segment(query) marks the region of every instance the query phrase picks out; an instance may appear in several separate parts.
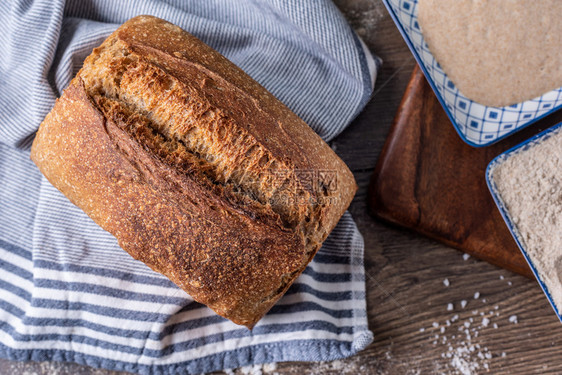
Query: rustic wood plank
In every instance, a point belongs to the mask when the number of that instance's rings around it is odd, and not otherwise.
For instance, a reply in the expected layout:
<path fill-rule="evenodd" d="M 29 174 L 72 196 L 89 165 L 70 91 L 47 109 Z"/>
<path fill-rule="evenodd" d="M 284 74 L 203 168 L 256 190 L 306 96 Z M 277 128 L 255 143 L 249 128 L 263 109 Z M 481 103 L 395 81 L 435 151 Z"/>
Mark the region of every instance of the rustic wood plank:
<path fill-rule="evenodd" d="M 369 216 L 366 203 L 369 180 L 415 63 L 380 0 L 335 0 L 352 24 L 361 34 L 369 47 L 385 60 L 377 84 L 377 92 L 365 110 L 356 120 L 333 144 L 338 152 L 354 171 L 360 189 L 350 209 L 365 239 L 369 322 L 376 341 L 365 350 L 352 358 L 328 363 L 284 363 L 263 374 L 293 375 L 462 374 L 446 355 L 450 349 L 468 348 L 466 335 L 460 336 L 459 328 L 472 317 L 471 344 L 486 348 L 493 358 L 478 358 L 478 350 L 465 357 L 466 362 L 481 366 L 474 374 L 562 374 L 562 328 L 535 282 L 473 258 L 464 261 L 460 252 L 406 230 L 382 222 Z M 0 374 L 29 375 L 112 375 L 125 374 L 94 369 L 73 364 L 0 361 Z M 499 316 L 491 316 L 487 327 L 482 327 L 480 312 L 499 311 Z M 517 315 L 518 324 L 508 322 L 511 315 Z M 454 311 L 447 311 L 447 303 L 454 303 Z M 462 299 L 468 301 L 465 309 L 460 308 Z M 451 284 L 448 288 L 442 283 L 446 277 Z M 458 320 L 446 326 L 456 313 Z M 473 299 L 475 291 L 481 293 L 478 300 Z M 440 329 L 444 323 L 446 328 L 442 335 Z M 438 329 L 432 326 L 433 322 L 439 323 Z M 484 369 L 484 364 L 488 364 L 489 372 Z"/>

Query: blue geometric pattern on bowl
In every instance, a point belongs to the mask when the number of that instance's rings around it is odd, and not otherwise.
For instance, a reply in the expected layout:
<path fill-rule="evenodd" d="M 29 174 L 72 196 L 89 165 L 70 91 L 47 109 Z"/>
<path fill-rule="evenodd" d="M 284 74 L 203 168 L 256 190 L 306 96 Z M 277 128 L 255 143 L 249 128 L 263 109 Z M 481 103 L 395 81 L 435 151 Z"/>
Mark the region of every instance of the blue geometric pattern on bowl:
<path fill-rule="evenodd" d="M 497 166 L 516 153 L 522 152 L 532 147 L 545 140 L 556 133 L 562 131 L 562 122 L 544 131 L 506 151 L 495 158 L 488 164 L 486 171 L 486 182 L 493 198 L 505 222 L 523 255 L 530 267 L 539 284 L 559 319 L 562 323 L 562 317 L 560 307 L 556 305 L 547 286 L 542 279 L 535 265 L 529 256 L 521 240 L 521 235 L 508 210 L 500 194 L 494 181 L 494 171 Z"/>
<path fill-rule="evenodd" d="M 500 107 L 484 106 L 469 99 L 462 95 L 443 71 L 429 50 L 422 35 L 417 19 L 417 8 L 418 0 L 383 0 L 389 12 L 408 45 L 456 130 L 465 142 L 476 147 L 487 146 L 515 132 L 562 107 L 562 87 L 547 93 L 537 98 L 510 106 Z"/>

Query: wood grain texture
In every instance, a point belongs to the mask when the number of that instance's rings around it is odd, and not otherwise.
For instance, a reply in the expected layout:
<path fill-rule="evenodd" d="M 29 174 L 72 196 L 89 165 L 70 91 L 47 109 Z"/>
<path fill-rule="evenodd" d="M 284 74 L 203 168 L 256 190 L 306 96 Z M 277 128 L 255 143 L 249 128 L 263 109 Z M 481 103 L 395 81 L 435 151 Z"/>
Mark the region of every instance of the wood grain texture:
<path fill-rule="evenodd" d="M 389 375 L 462 374 L 447 356 L 450 347 L 455 350 L 466 347 L 466 335 L 458 335 L 465 322 L 471 324 L 471 344 L 487 348 L 492 358 L 479 359 L 477 350 L 466 357 L 467 362 L 479 364 L 481 368 L 472 374 L 517 375 L 562 373 L 562 328 L 536 282 L 474 258 L 465 261 L 459 251 L 405 229 L 370 217 L 367 207 L 369 181 L 415 64 L 414 60 L 380 0 L 334 0 L 369 47 L 384 60 L 373 99 L 346 131 L 333 142 L 332 146 L 354 172 L 359 189 L 350 209 L 365 240 L 366 283 L 369 325 L 375 336 L 373 344 L 357 355 L 346 360 L 324 363 L 283 363 L 263 374 L 295 375 Z M 29 375 L 125 375 L 78 365 L 52 362 L 16 362 L 0 360 L 0 374 Z M 480 312 L 496 311 L 500 315 L 491 317 L 488 327 L 482 327 Z M 517 315 L 518 324 L 509 323 L 509 316 Z M 448 288 L 442 283 L 446 277 L 451 284 Z M 448 303 L 453 303 L 454 311 L 447 311 Z M 467 300 L 466 308 L 461 308 L 461 300 Z M 481 293 L 478 300 L 473 299 L 475 292 Z M 446 327 L 443 335 L 440 331 L 441 326 Z M 455 314 L 459 319 L 450 323 Z M 433 327 L 434 322 L 439 324 L 438 328 Z M 244 373 L 238 369 L 236 375 Z"/>
<path fill-rule="evenodd" d="M 475 148 L 467 145 L 459 137 L 420 69 L 415 67 L 373 175 L 369 199 L 372 210 L 378 217 L 411 229 L 494 264 L 532 278 L 532 274 L 496 207 L 485 183 L 485 171 L 489 162 L 496 156 L 539 131 L 558 122 L 562 116 L 554 115 L 504 140 L 486 148 Z"/>

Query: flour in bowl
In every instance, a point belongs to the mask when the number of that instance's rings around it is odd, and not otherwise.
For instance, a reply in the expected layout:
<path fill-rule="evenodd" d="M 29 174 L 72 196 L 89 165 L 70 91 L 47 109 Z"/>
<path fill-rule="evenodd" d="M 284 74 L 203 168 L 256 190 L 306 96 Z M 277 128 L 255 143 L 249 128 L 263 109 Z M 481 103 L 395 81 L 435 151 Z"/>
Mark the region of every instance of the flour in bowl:
<path fill-rule="evenodd" d="M 518 239 L 526 251 L 559 310 L 562 311 L 562 128 L 559 128 L 547 138 L 523 148 L 518 152 L 511 154 L 504 160 L 497 163 L 491 170 L 492 179 L 516 229 Z"/>
<path fill-rule="evenodd" d="M 562 0 L 519 0 L 515 1 L 497 0 L 419 0 L 418 19 L 426 42 L 435 58 L 451 80 L 465 96 L 481 104 L 492 106 L 505 106 L 531 99 L 562 86 L 562 17 Z"/>

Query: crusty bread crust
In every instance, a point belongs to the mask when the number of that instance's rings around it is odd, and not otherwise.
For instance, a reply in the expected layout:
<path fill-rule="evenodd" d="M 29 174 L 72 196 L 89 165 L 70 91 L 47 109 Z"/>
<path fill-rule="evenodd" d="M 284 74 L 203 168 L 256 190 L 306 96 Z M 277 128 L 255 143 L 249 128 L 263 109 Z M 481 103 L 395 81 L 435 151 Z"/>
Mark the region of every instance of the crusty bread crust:
<path fill-rule="evenodd" d="M 123 249 L 155 270 L 165 275 L 194 298 L 234 322 L 251 328 L 285 292 L 310 261 L 351 201 L 357 188 L 352 174 L 326 143 L 299 118 L 262 87 L 229 61 L 190 34 L 167 22 L 151 16 L 138 16 L 125 23 L 88 57 L 83 67 L 41 125 L 33 145 L 31 157 L 48 180 L 103 228 L 114 235 Z"/>

